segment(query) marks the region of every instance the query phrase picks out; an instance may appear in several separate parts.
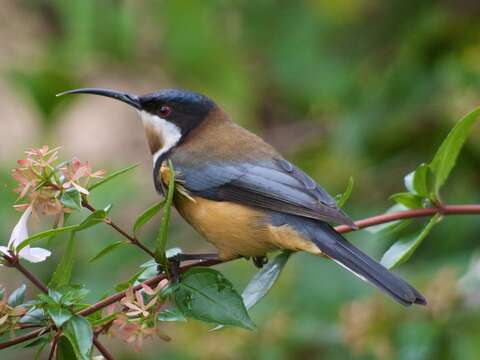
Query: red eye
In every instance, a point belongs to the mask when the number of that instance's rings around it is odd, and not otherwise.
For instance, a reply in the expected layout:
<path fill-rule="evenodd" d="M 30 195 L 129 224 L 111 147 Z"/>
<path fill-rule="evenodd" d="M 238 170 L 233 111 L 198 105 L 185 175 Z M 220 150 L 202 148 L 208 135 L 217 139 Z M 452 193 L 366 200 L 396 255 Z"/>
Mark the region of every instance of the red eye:
<path fill-rule="evenodd" d="M 159 111 L 159 115 L 162 117 L 166 117 L 169 116 L 171 112 L 171 108 L 168 106 L 164 105 L 163 107 L 162 105 Z"/>

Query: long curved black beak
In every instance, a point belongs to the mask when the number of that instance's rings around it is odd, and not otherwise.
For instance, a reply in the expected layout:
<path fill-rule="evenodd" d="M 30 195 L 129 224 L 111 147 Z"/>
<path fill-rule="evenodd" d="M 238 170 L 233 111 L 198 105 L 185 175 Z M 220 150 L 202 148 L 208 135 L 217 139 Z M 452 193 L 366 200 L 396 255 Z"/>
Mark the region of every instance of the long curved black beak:
<path fill-rule="evenodd" d="M 141 110 L 141 106 L 140 99 L 138 96 L 126 93 L 117 92 L 109 89 L 95 88 L 83 88 L 79 89 L 76 89 L 63 92 L 56 95 L 57 97 L 69 94 L 90 94 L 103 96 L 115 99 L 126 103 L 130 105 L 139 110 Z"/>

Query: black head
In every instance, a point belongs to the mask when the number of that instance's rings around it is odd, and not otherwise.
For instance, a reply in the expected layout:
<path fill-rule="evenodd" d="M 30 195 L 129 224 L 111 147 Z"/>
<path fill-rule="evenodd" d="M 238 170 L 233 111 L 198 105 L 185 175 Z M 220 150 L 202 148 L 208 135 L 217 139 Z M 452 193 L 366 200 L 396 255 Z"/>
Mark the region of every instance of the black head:
<path fill-rule="evenodd" d="M 160 91 L 143 95 L 139 97 L 140 110 L 159 117 L 177 126 L 181 131 L 183 137 L 201 123 L 215 106 L 214 102 L 204 95 L 189 91 L 173 89 L 165 89 Z"/>

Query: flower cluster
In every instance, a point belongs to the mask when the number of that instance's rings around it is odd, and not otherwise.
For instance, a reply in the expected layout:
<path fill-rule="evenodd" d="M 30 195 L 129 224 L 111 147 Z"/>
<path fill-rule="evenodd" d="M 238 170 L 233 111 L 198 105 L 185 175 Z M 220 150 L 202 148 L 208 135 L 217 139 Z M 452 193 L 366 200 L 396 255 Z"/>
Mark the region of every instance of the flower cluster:
<path fill-rule="evenodd" d="M 92 178 L 101 178 L 106 172 L 102 170 L 93 172 L 89 162 L 82 163 L 79 159 L 75 158 L 70 161 L 58 164 L 58 147 L 51 149 L 46 145 L 40 148 L 36 148 L 26 151 L 26 158 L 17 161 L 19 167 L 12 170 L 12 176 L 17 182 L 17 186 L 13 191 L 19 194 L 17 202 L 21 200 L 26 201 L 13 206 L 18 210 L 25 211 L 14 228 L 7 246 L 0 246 L 0 252 L 7 256 L 14 254 L 30 262 L 42 262 L 50 255 L 50 251 L 40 248 L 32 248 L 28 245 L 24 247 L 16 254 L 18 246 L 29 237 L 28 232 L 28 221 L 32 213 L 39 212 L 46 215 L 56 215 L 55 226 L 63 226 L 64 214 L 72 211 L 73 199 L 76 191 L 76 198 L 79 203 L 81 194 L 88 194 L 87 188 Z M 66 192 L 71 195 L 66 197 Z"/>
<path fill-rule="evenodd" d="M 88 194 L 87 187 L 92 178 L 101 178 L 106 172 L 102 170 L 93 172 L 89 162 L 82 163 L 79 159 L 74 158 L 69 162 L 57 164 L 59 147 L 51 149 L 46 145 L 43 147 L 26 151 L 27 158 L 17 161 L 19 167 L 12 170 L 12 175 L 19 185 L 13 191 L 19 194 L 18 200 L 26 200 L 26 202 L 15 205 L 16 210 L 25 211 L 30 205 L 34 212 L 37 211 L 47 215 L 62 215 L 66 212 L 72 211 L 62 203 L 61 197 L 64 192 L 70 189 L 74 189 L 83 194 Z"/>
<path fill-rule="evenodd" d="M 168 280 L 164 279 L 153 289 L 142 283 L 142 289 L 135 291 L 130 287 L 126 292 L 126 296 L 120 302 L 123 307 L 123 311 L 118 314 L 113 322 L 111 330 L 111 335 L 120 337 L 127 343 L 134 345 L 136 350 L 139 351 L 145 339 L 151 338 L 155 335 L 164 340 L 169 342 L 170 338 L 157 327 L 157 320 L 158 314 L 165 303 L 160 294 L 161 290 L 168 284 Z"/>
<path fill-rule="evenodd" d="M 26 308 L 20 305 L 14 306 L 9 305 L 7 301 L 8 297 L 5 293 L 5 290 L 2 288 L 0 288 L 0 334 L 6 333 L 5 332 L 16 327 L 19 319 L 27 312 Z"/>

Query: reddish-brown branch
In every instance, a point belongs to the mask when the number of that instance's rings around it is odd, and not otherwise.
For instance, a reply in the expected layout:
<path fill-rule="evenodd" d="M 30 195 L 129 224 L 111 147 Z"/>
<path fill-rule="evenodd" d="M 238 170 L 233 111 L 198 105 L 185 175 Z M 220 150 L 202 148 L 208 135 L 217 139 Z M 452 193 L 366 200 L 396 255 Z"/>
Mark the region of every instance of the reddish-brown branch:
<path fill-rule="evenodd" d="M 11 266 L 18 270 L 28 279 L 40 290 L 44 293 L 48 294 L 48 287 L 20 263 L 18 256 L 13 253 L 9 255 L 4 254 L 3 256 L 6 262 Z M 106 360 L 113 360 L 113 358 L 106 348 L 102 345 L 98 339 L 94 338 L 93 343 L 94 345 L 103 356 Z M 57 337 L 55 337 L 52 343 L 51 350 L 49 355 L 49 359 L 53 359 L 54 354 L 57 346 Z M 49 331 L 50 329 L 45 328 L 29 333 L 34 336 L 30 338 L 36 337 L 38 331 Z M 16 338 L 17 339 L 22 339 L 22 342 L 31 339 L 27 336 L 30 334 L 26 334 L 25 336 Z M 10 342 L 6 342 L 1 344 L 0 345 L 0 349 L 5 348 L 1 346 Z"/>
<path fill-rule="evenodd" d="M 93 339 L 93 344 L 102 355 L 105 360 L 114 360 L 113 356 L 110 353 L 102 343 L 95 337 Z"/>
<path fill-rule="evenodd" d="M 105 223 L 112 227 L 114 229 L 119 233 L 130 241 L 130 243 L 138 247 L 148 254 L 150 256 L 155 259 L 155 254 L 149 249 L 144 245 L 142 244 L 138 238 L 129 234 L 109 218 L 107 218 L 109 217 L 105 218 Z M 82 200 L 82 206 L 92 212 L 95 212 L 96 210 L 88 201 L 85 196 Z"/>
<path fill-rule="evenodd" d="M 444 215 L 457 215 L 480 214 L 480 205 L 473 204 L 471 205 L 447 205 L 436 208 L 430 208 L 414 209 L 402 211 L 379 215 L 360 220 L 355 222 L 359 229 L 395 221 L 403 219 L 423 217 L 431 216 L 437 213 Z M 342 225 L 335 228 L 338 232 L 343 233 L 349 232 L 355 230 L 346 225 Z"/>
<path fill-rule="evenodd" d="M 18 256 L 11 252 L 9 256 L 5 254 L 3 256 L 8 265 L 12 267 L 17 269 L 19 271 L 28 279 L 39 289 L 44 293 L 48 293 L 48 288 L 36 277 L 27 269 L 20 263 Z"/>
<path fill-rule="evenodd" d="M 8 341 L 6 341 L 2 343 L 0 343 L 0 350 L 16 345 L 35 338 L 43 334 L 46 330 L 47 329 L 42 328 L 20 336 L 14 338 Z"/>
<path fill-rule="evenodd" d="M 390 222 L 405 219 L 431 216 L 437 213 L 444 215 L 455 215 L 480 214 L 480 205 L 447 205 L 436 208 L 414 209 L 375 216 L 360 220 L 355 222 L 359 229 Z M 79 315 L 86 316 L 90 315 L 120 300 L 127 295 L 122 291 L 108 297 L 79 312 Z M 39 329 L 32 332 L 15 338 L 0 344 L 0 349 L 4 349 L 31 339 L 35 338 L 48 329 Z M 202 266 L 211 266 L 223 263 L 222 261 L 214 260 L 196 261 L 181 267 L 179 271 L 183 272 L 193 267 Z M 154 286 L 164 279 L 166 275 L 160 274 L 148 279 L 143 283 L 150 286 Z M 347 233 L 355 230 L 348 226 L 344 225 L 340 225 L 335 228 L 339 233 Z M 142 285 L 136 285 L 133 290 L 139 290 Z"/>

